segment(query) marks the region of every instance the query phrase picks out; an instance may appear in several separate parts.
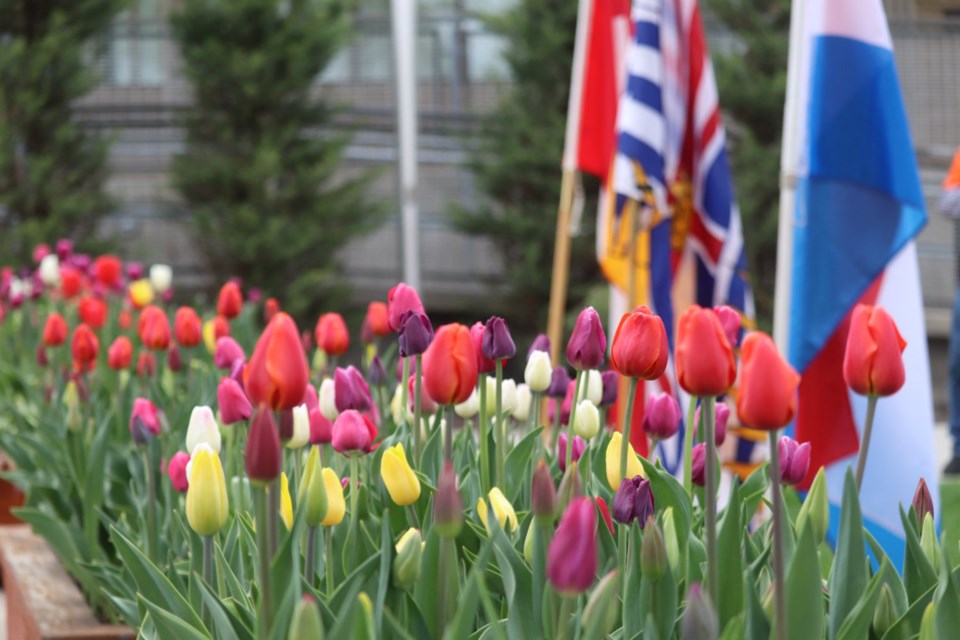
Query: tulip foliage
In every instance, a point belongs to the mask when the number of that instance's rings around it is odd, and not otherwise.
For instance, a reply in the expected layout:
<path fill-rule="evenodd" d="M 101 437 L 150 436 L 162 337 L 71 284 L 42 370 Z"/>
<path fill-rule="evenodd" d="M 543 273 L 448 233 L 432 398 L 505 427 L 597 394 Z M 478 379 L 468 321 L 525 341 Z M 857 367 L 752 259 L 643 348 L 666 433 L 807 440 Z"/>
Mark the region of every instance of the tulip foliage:
<path fill-rule="evenodd" d="M 366 315 L 372 351 L 352 363 L 346 326 L 325 316 L 321 357 L 305 352 L 301 328 L 273 302 L 264 311 L 233 284 L 214 309 L 177 309 L 158 296 L 140 310 L 131 293 L 105 295 L 105 320 L 99 328 L 80 320 L 82 295 L 64 296 L 58 288 L 7 314 L 0 331 L 5 354 L 0 369 L 0 445 L 17 466 L 9 477 L 26 490 L 28 502 L 17 514 L 50 542 L 101 617 L 132 625 L 145 638 L 498 638 L 771 638 L 877 638 L 951 638 L 960 604 L 960 551 L 955 539 L 937 538 L 931 497 L 923 483 L 902 518 L 906 549 L 902 566 L 895 566 L 863 526 L 854 474 L 845 479 L 841 512 L 831 514 L 824 472 L 817 473 L 803 501 L 794 488 L 807 476 L 810 445 L 779 437 L 777 430 L 795 413 L 796 376 L 763 334 L 749 334 L 738 349 L 738 327 L 702 308 L 682 322 L 679 380 L 704 397 L 699 410 L 655 394 L 642 427 L 621 436 L 610 404 L 617 386 L 596 371 L 606 358 L 606 339 L 593 311 L 585 311 L 565 353 L 575 376 L 541 348 L 518 350 L 502 317 L 473 326 L 454 324 L 414 333 L 432 324 L 416 292 L 402 284 Z M 652 379 L 664 373 L 663 324 L 644 307 L 625 317 L 611 345 L 615 369 L 629 379 Z M 775 444 L 776 483 L 766 463 L 730 483 L 715 513 L 713 447 L 748 424 Z M 696 417 L 699 445 L 690 434 L 691 486 L 667 473 L 658 460 L 641 455 L 648 439 L 683 438 L 684 410 Z M 523 384 L 501 379 L 503 360 L 526 354 Z M 739 393 L 721 405 L 705 394 L 728 393 L 737 354 L 742 358 Z M 882 377 L 861 375 L 867 392 L 890 391 Z M 174 372 L 164 351 L 177 346 L 183 364 Z M 409 361 L 399 364 L 399 338 L 405 330 Z M 154 368 L 130 369 L 148 355 Z M 136 296 L 150 283 L 136 278 Z"/>

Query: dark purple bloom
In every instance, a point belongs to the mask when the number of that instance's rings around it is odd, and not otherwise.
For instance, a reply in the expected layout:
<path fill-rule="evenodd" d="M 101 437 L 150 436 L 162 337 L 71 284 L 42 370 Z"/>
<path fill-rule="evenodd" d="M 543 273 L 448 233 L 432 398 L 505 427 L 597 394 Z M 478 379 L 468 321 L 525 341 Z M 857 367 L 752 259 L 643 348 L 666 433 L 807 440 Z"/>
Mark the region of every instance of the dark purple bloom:
<path fill-rule="evenodd" d="M 372 360 L 368 369 L 367 376 L 368 383 L 374 386 L 381 386 L 386 384 L 387 380 L 387 375 L 382 361 L 377 354 Z"/>
<path fill-rule="evenodd" d="M 566 355 L 568 363 L 574 368 L 579 371 L 598 368 L 603 361 L 606 348 L 606 339 L 599 315 L 593 307 L 588 307 L 579 314 L 573 331 L 567 344 Z"/>
<path fill-rule="evenodd" d="M 482 342 L 482 349 L 484 357 L 494 360 L 494 361 L 511 358 L 516 354 L 516 347 L 508 328 L 506 321 L 502 318 L 497 316 L 492 316 L 485 324 Z"/>
<path fill-rule="evenodd" d="M 423 354 L 432 342 L 434 335 L 432 324 L 426 315 L 416 312 L 408 312 L 403 319 L 399 336 L 399 352 L 402 357 L 409 357 Z"/>
<path fill-rule="evenodd" d="M 624 478 L 613 500 L 612 514 L 614 519 L 621 524 L 630 524 L 633 520 L 637 520 L 642 528 L 646 525 L 647 519 L 654 514 L 654 497 L 648 480 L 638 475 L 632 478 Z"/>
<path fill-rule="evenodd" d="M 534 340 L 530 346 L 528 351 L 527 358 L 529 359 L 530 355 L 535 351 L 542 351 L 549 354 L 551 351 L 551 343 L 549 338 L 545 333 L 540 333 Z"/>
<path fill-rule="evenodd" d="M 600 406 L 610 406 L 616 402 L 618 394 L 619 380 L 619 376 L 617 372 L 612 370 L 608 370 L 601 373 L 602 383 L 602 396 Z"/>
<path fill-rule="evenodd" d="M 351 409 L 361 412 L 369 410 L 372 405 L 372 401 L 369 387 L 360 372 L 354 366 L 350 365 L 346 369 L 338 367 L 335 371 L 334 376 L 335 403 L 337 411 L 341 413 Z"/>
<path fill-rule="evenodd" d="M 546 392 L 547 397 L 563 399 L 567 393 L 567 389 L 571 380 L 566 368 L 562 366 L 558 366 L 553 369 L 550 385 Z"/>

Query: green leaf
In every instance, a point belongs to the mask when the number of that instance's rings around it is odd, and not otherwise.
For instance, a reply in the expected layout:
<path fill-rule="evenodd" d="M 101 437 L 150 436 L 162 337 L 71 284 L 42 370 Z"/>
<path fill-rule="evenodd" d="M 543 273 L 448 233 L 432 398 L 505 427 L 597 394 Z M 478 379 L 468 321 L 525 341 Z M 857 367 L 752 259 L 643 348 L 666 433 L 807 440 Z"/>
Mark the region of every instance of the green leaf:
<path fill-rule="evenodd" d="M 457 604 L 456 614 L 443 636 L 444 640 L 455 640 L 468 637 L 473 630 L 476 622 L 481 598 L 481 590 L 487 590 L 483 575 L 485 567 L 490 560 L 493 548 L 492 540 L 487 540 L 480 549 L 480 553 L 475 560 Z"/>
<path fill-rule="evenodd" d="M 824 637 L 824 603 L 819 565 L 816 559 L 817 549 L 811 524 L 807 522 L 800 534 L 797 547 L 786 575 L 787 629 L 789 640 L 805 640 Z"/>
<path fill-rule="evenodd" d="M 735 479 L 732 484 L 728 505 L 719 524 L 717 544 L 718 575 L 721 581 L 717 608 L 719 628 L 724 629 L 732 618 L 744 609 L 743 583 L 741 577 L 743 573 L 743 563 L 741 549 L 741 540 L 745 532 L 740 520 L 739 481 Z"/>
<path fill-rule="evenodd" d="M 688 557 L 694 550 L 685 551 L 687 546 L 681 542 L 689 538 L 692 526 L 692 510 L 690 498 L 680 482 L 666 471 L 658 464 L 653 464 L 644 458 L 640 458 L 655 498 L 655 502 L 658 512 L 672 506 L 676 526 L 677 538 L 680 543 L 680 575 L 693 573 L 688 564 Z M 694 573 L 699 573 L 698 567 Z"/>
<path fill-rule="evenodd" d="M 951 574 L 944 558 L 941 564 L 939 584 L 934 598 L 935 612 L 935 625 L 939 638 L 944 639 L 953 637 L 960 628 L 960 593 L 955 582 L 956 578 Z"/>
<path fill-rule="evenodd" d="M 388 512 L 384 510 L 381 527 L 379 579 L 374 606 L 374 618 L 377 638 L 381 636 L 382 624 L 382 614 L 385 608 L 386 597 L 391 573 L 391 560 L 393 553 L 393 546 L 388 518 Z"/>
<path fill-rule="evenodd" d="M 632 547 L 628 556 L 626 570 L 627 580 L 625 598 L 625 602 L 634 604 L 623 608 L 623 622 L 622 631 L 624 637 L 630 638 L 640 632 L 647 612 L 646 607 L 649 603 L 641 598 L 641 588 L 642 574 L 640 562 L 642 547 L 642 533 L 639 527 L 631 525 L 626 529 L 629 533 Z M 621 529 L 620 534 L 624 534 L 624 525 L 619 525 Z"/>
<path fill-rule="evenodd" d="M 527 471 L 532 453 L 540 437 L 543 427 L 539 427 L 532 430 L 518 443 L 512 447 L 505 460 L 505 469 L 507 480 L 505 490 L 507 497 L 512 503 L 516 502 L 529 481 L 529 475 Z"/>
<path fill-rule="evenodd" d="M 239 621 L 230 617 L 224 607 L 221 598 L 210 591 L 210 587 L 206 585 L 200 576 L 195 573 L 191 575 L 191 580 L 196 582 L 205 608 L 213 623 L 213 630 L 218 640 L 239 640 L 238 631 L 252 635 L 252 630 L 243 626 Z"/>
<path fill-rule="evenodd" d="M 883 582 L 879 572 L 870 581 L 865 593 L 857 600 L 856 604 L 840 628 L 836 637 L 840 640 L 856 640 L 868 638 L 871 631 L 873 618 Z"/>
<path fill-rule="evenodd" d="M 147 609 L 160 637 L 181 640 L 211 640 L 211 635 L 202 632 L 174 614 L 149 600 L 141 594 L 139 597 L 140 601 Z"/>
<path fill-rule="evenodd" d="M 848 468 L 845 479 L 841 511 L 841 519 L 836 552 L 829 582 L 830 597 L 829 626 L 829 638 L 837 638 L 841 627 L 864 594 L 867 584 L 867 573 L 866 554 L 863 535 L 863 526 L 857 489 L 852 470 Z"/>
<path fill-rule="evenodd" d="M 928 592 L 937 584 L 937 575 L 922 549 L 917 531 L 913 523 L 901 506 L 900 513 L 906 537 L 905 544 L 904 563 L 902 572 L 904 585 L 907 594 L 907 598 L 911 605 Z M 918 629 L 923 613 L 922 608 L 914 612 L 912 620 L 913 628 Z"/>
<path fill-rule="evenodd" d="M 503 579 L 504 597 L 509 605 L 507 624 L 508 635 L 512 638 L 535 638 L 535 627 L 530 614 L 533 610 L 531 599 L 532 589 L 532 580 L 530 569 L 499 527 L 495 518 L 488 518 L 492 523 L 491 536 L 497 561 Z"/>

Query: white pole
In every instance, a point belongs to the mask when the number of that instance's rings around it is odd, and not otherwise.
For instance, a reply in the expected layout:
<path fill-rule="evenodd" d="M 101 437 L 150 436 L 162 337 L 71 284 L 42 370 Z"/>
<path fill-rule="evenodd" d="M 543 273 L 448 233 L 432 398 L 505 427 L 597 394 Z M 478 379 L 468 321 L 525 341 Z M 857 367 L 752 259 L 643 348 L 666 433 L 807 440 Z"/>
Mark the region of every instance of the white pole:
<path fill-rule="evenodd" d="M 416 0 L 391 0 L 393 40 L 396 65 L 396 87 L 399 177 L 402 233 L 403 279 L 405 283 L 419 290 L 421 285 L 419 238 L 419 215 L 417 203 L 417 183 L 418 179 L 417 150 L 416 43 Z"/>
<path fill-rule="evenodd" d="M 791 11 L 787 83 L 785 101 L 781 162 L 777 266 L 775 286 L 774 327 L 774 338 L 780 350 L 785 356 L 789 354 L 789 329 L 793 260 L 793 242 L 795 218 L 795 197 L 799 166 L 800 124 L 806 110 L 806 104 L 800 104 L 802 94 L 800 90 L 804 43 L 804 10 L 805 0 L 793 0 Z"/>

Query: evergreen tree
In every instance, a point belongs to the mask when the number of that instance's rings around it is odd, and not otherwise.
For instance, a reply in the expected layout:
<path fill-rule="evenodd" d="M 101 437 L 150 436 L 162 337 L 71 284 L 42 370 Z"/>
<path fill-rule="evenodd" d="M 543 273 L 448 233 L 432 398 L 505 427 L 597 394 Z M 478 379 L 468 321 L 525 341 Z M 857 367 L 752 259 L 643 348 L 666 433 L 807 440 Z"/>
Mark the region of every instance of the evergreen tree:
<path fill-rule="evenodd" d="M 732 168 L 743 224 L 745 244 L 757 307 L 758 322 L 763 327 L 771 326 L 776 267 L 779 188 L 780 148 L 786 84 L 790 6 L 789 0 L 707 0 L 709 11 L 735 36 L 735 44 L 727 54 L 712 48 L 721 106 L 727 118 Z"/>
<path fill-rule="evenodd" d="M 82 245 L 94 229 L 98 217 L 110 210 L 111 203 L 104 191 L 108 142 L 92 134 L 76 122 L 72 105 L 98 82 L 89 64 L 95 37 L 106 31 L 115 15 L 125 6 L 127 0 L 0 0 L 0 263 L 24 262 L 38 242 L 50 242 L 62 236 L 71 236 Z"/>
<path fill-rule="evenodd" d="M 367 204 L 364 193 L 368 177 L 345 179 L 338 173 L 348 136 L 333 129 L 333 108 L 315 95 L 317 79 L 347 37 L 347 5 L 337 0 L 185 0 L 171 18 L 174 36 L 180 48 L 186 74 L 194 88 L 194 105 L 186 118 L 187 150 L 173 162 L 173 179 L 207 244 L 211 266 L 220 280 L 236 275 L 282 299 L 285 308 L 299 313 L 316 310 L 318 288 L 333 290 L 334 256 L 348 239 L 375 226 L 380 221 L 379 208 Z"/>
<path fill-rule="evenodd" d="M 508 40 L 507 60 L 514 80 L 509 96 L 482 123 L 471 168 L 486 199 L 472 210 L 456 209 L 453 220 L 460 230 L 489 237 L 502 253 L 508 286 L 511 328 L 523 332 L 542 330 L 546 323 L 561 177 L 560 160 L 562 156 L 577 12 L 577 3 L 545 0 L 519 0 L 514 8 L 501 15 L 487 18 L 489 26 Z M 583 233 L 572 240 L 568 308 L 580 306 L 591 285 L 601 282 L 595 256 L 592 223 L 584 221 Z M 587 178 L 585 212 L 596 211 L 596 182 Z"/>

